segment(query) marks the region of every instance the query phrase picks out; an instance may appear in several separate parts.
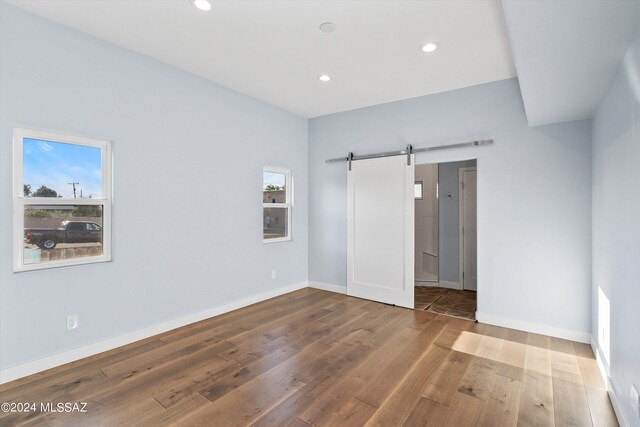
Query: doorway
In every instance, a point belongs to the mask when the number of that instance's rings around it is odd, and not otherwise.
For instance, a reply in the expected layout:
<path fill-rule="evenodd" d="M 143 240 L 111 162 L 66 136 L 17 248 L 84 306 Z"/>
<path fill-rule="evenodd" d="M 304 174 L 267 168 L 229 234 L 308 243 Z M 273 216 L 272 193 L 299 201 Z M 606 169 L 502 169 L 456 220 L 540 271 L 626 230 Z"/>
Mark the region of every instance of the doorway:
<path fill-rule="evenodd" d="M 466 161 L 431 164 L 420 164 L 415 166 L 414 198 L 415 202 L 415 309 L 474 320 L 477 306 L 477 160 Z"/>

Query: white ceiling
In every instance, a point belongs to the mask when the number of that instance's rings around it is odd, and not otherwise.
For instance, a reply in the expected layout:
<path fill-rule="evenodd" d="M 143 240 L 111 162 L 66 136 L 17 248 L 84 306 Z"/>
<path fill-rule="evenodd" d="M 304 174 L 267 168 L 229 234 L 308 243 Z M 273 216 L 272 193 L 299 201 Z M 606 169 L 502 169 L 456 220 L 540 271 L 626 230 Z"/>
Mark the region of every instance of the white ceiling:
<path fill-rule="evenodd" d="M 190 72 L 305 117 L 312 117 L 510 78 L 516 75 L 507 34 L 502 4 L 495 0 L 431 0 L 427 1 L 375 0 L 305 0 L 293 1 L 253 0 L 212 1 L 212 12 L 200 12 L 187 0 L 8 0 L 13 4 L 31 12 Z M 421 53 L 420 45 L 432 40 L 441 43 L 441 48 L 433 54 Z M 318 26 L 325 21 L 336 23 L 338 29 L 329 35 L 318 30 Z M 332 76 L 331 83 L 320 83 L 316 77 L 324 72 Z"/>
<path fill-rule="evenodd" d="M 504 0 L 504 6 L 527 118 L 530 126 L 592 117 L 611 81 L 640 24 L 640 1 L 634 0 Z"/>

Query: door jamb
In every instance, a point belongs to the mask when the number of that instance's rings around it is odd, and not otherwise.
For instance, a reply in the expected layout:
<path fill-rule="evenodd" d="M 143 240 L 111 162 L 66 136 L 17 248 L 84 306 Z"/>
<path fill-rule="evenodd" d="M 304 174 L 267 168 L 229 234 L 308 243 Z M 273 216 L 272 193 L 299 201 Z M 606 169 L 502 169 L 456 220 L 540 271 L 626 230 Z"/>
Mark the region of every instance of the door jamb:
<path fill-rule="evenodd" d="M 464 214 L 463 207 L 464 209 L 463 196 L 463 176 L 465 171 L 477 171 L 477 164 L 476 166 L 466 167 L 462 167 L 458 169 L 459 181 L 459 191 L 458 195 L 459 203 L 459 277 L 461 289 L 465 291 L 464 284 L 463 274 L 464 272 L 464 242 L 463 238 Z M 477 226 L 477 206 L 476 208 L 476 228 Z M 477 193 L 477 187 L 476 189 L 476 195 Z M 477 245 L 477 238 L 476 243 Z"/>

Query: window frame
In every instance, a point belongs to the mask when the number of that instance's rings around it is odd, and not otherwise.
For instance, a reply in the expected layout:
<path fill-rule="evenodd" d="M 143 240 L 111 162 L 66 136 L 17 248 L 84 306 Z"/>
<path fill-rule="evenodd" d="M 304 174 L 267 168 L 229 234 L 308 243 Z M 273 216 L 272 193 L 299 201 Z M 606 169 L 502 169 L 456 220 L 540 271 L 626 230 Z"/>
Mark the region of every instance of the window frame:
<path fill-rule="evenodd" d="M 112 215 L 111 211 L 112 201 L 112 152 L 111 141 L 94 139 L 64 134 L 54 133 L 22 128 L 13 128 L 13 189 L 12 193 L 13 211 L 13 272 L 22 272 L 112 261 Z M 23 143 L 25 138 L 47 141 L 65 144 L 93 147 L 101 149 L 102 194 L 100 198 L 63 198 L 41 197 L 24 197 Z M 102 255 L 60 260 L 49 261 L 31 264 L 24 264 L 24 213 L 25 207 L 30 205 L 63 206 L 78 205 L 102 205 Z"/>
<path fill-rule="evenodd" d="M 423 186 L 423 181 L 415 181 L 414 184 L 414 200 L 423 200 L 424 193 Z M 420 196 L 418 197 L 416 197 L 415 192 L 415 188 L 419 183 L 420 192 Z"/>
<path fill-rule="evenodd" d="M 262 222 L 263 244 L 292 241 L 293 227 L 292 221 L 293 197 L 293 174 L 291 169 L 272 166 L 263 166 L 262 183 L 262 192 L 264 193 L 264 172 L 276 173 L 285 175 L 285 203 L 264 203 L 264 194 L 263 196 L 262 212 L 261 213 Z M 287 237 L 264 239 L 264 208 L 287 208 Z"/>

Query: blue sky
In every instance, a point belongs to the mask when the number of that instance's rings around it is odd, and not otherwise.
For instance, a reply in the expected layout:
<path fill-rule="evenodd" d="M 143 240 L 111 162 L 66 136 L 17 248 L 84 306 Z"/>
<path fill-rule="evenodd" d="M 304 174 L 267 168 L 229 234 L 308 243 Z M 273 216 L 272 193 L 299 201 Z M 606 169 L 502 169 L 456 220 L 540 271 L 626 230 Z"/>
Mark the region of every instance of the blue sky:
<path fill-rule="evenodd" d="M 73 191 L 71 182 L 80 182 L 76 187 L 77 197 L 80 197 L 81 189 L 84 197 L 101 197 L 101 148 L 91 147 L 25 138 L 23 142 L 23 184 L 30 184 L 33 192 L 43 185 L 56 191 L 64 197 L 73 198 Z"/>
<path fill-rule="evenodd" d="M 285 186 L 286 179 L 286 175 L 281 173 L 276 173 L 264 171 L 263 174 L 263 182 L 265 187 L 270 184 L 281 187 Z"/>

